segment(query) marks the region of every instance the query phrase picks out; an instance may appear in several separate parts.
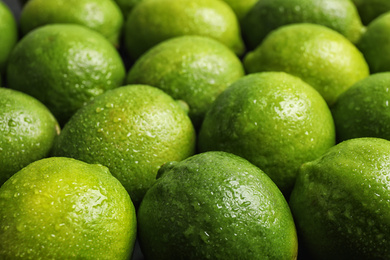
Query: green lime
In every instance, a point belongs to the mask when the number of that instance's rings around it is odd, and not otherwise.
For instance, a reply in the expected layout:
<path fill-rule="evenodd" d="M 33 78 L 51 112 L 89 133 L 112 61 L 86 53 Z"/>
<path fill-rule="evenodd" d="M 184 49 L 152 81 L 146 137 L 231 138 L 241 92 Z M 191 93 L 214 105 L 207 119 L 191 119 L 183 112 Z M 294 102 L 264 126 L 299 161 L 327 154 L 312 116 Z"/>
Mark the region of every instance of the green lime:
<path fill-rule="evenodd" d="M 288 204 L 280 191 L 266 174 L 243 158 L 224 152 L 208 152 L 195 155 L 180 162 L 167 163 L 160 169 L 157 181 L 147 192 L 138 210 L 138 220 L 139 240 L 142 251 L 147 259 L 280 259 L 286 260 L 297 258 L 297 238 L 295 226 Z"/>
<path fill-rule="evenodd" d="M 147 85 L 129 85 L 106 92 L 78 111 L 65 126 L 56 141 L 53 148 L 53 155 L 70 157 L 90 163 L 99 163 L 109 168 L 111 173 L 122 183 L 129 193 L 134 204 L 138 205 L 146 191 L 155 181 L 157 172 L 161 165 L 168 161 L 175 160 L 180 161 L 193 154 L 195 145 L 195 131 L 190 119 L 178 103 L 161 90 Z"/>
<path fill-rule="evenodd" d="M 232 83 L 245 74 L 243 66 L 240 60 L 231 50 L 221 43 L 211 38 L 199 36 L 182 36 L 169 39 L 153 47 L 138 59 L 130 69 L 127 78 L 127 84 L 145 84 L 160 88 L 174 98 L 185 101 L 189 106 L 189 115 L 195 126 L 199 126 L 203 119 L 204 115 L 216 97 Z"/>
<path fill-rule="evenodd" d="M 338 32 L 354 43 L 358 41 L 364 31 L 364 27 L 361 20 L 355 5 L 349 0 L 260 0 L 250 10 L 242 21 L 242 30 L 245 41 L 249 49 L 255 49 L 264 39 L 270 32 L 284 25 L 299 23 L 312 23 L 326 26 Z"/>
<path fill-rule="evenodd" d="M 40 27 L 28 34 L 18 42 L 10 56 L 7 72 L 8 87 L 27 93 L 38 99 L 48 107 L 62 125 L 70 118 L 72 114 L 90 100 L 108 90 L 122 85 L 126 74 L 123 62 L 117 50 L 100 34 L 83 26 L 71 24 L 54 24 Z"/>
<path fill-rule="evenodd" d="M 230 152 L 245 158 L 268 174 L 270 177 L 287 197 L 291 191 L 299 168 L 302 163 L 315 159 L 335 144 L 335 132 L 333 119 L 330 111 L 325 101 L 315 89 L 298 78 L 283 72 L 264 72 L 247 75 L 236 81 L 217 98 L 206 115 L 200 130 L 198 141 L 200 152 L 215 150 Z"/>
<path fill-rule="evenodd" d="M 125 19 L 126 19 L 130 12 L 139 2 L 144 1 L 142 0 L 114 0 L 121 10 Z"/>
<path fill-rule="evenodd" d="M 0 259 L 7 259 L 128 259 L 132 253 L 136 235 L 136 218 L 135 209 L 127 192 L 117 179 L 112 176 L 106 167 L 99 165 L 92 165 L 69 158 L 50 158 L 39 160 L 27 166 L 11 177 L 0 189 Z"/>
<path fill-rule="evenodd" d="M 241 21 L 259 0 L 222 0 L 225 2 L 230 6 L 235 13 L 240 22 Z"/>
<path fill-rule="evenodd" d="M 10 9 L 4 2 L 0 1 L 0 33 L 1 37 L 0 46 L 0 76 L 5 69 L 9 55 L 12 50 L 16 44 L 18 40 L 18 29 L 16 21 Z"/>
<path fill-rule="evenodd" d="M 349 139 L 361 137 L 378 137 L 390 140 L 390 72 L 383 72 L 381 73 L 373 74 L 366 78 L 354 84 L 352 87 L 342 94 L 332 108 L 332 111 L 336 128 L 336 136 L 339 141 L 343 141 Z"/>
<path fill-rule="evenodd" d="M 360 15 L 362 21 L 365 25 L 369 25 L 369 23 L 382 14 L 386 12 L 390 11 L 390 1 L 386 0 L 352 0 L 356 6 Z"/>
<path fill-rule="evenodd" d="M 124 20 L 121 10 L 115 2 L 111 0 L 58 0 L 54 1 L 40 0 L 29 0 L 23 7 L 20 16 L 20 28 L 23 35 L 24 35 L 36 28 L 44 25 L 51 24 L 66 23 L 77 24 L 85 26 L 100 33 L 116 46 L 118 46 Z"/>
<path fill-rule="evenodd" d="M 367 27 L 366 33 L 362 37 L 357 45 L 363 54 L 369 66 L 371 73 L 383 72 L 390 71 L 390 11 L 374 19 Z"/>
<path fill-rule="evenodd" d="M 231 49 L 238 55 L 243 54 L 245 47 L 242 40 L 240 30 L 240 26 L 237 18 L 230 6 L 221 0 L 153 0 L 151 1 L 142 1 L 133 8 L 128 17 L 125 23 L 124 34 L 125 46 L 128 54 L 134 60 L 140 57 L 142 54 L 155 45 L 170 38 L 186 35 L 195 35 L 208 36 L 221 42 Z"/>
<path fill-rule="evenodd" d="M 300 169 L 295 186 L 292 192 L 289 204 L 295 219 L 300 240 L 300 246 L 312 255 L 313 259 L 357 259 L 361 260 L 388 259 L 390 252 L 390 242 L 387 238 L 390 231 L 390 141 L 378 138 L 355 138 L 343 142 L 331 148 L 322 156 L 311 162 L 305 163 Z"/>
<path fill-rule="evenodd" d="M 339 33 L 322 25 L 303 23 L 305 24 L 293 24 L 283 26 L 273 31 L 269 35 L 254 51 L 247 54 L 244 60 L 244 66 L 248 73 L 267 71 L 283 71 L 299 77 L 317 90 L 324 98 L 330 106 L 337 100 L 338 96 L 355 83 L 369 75 L 369 68 L 361 52 L 352 43 Z"/>
<path fill-rule="evenodd" d="M 43 158 L 47 156 L 53 144 L 55 136 L 59 134 L 60 129 L 56 120 L 49 110 L 40 102 L 34 98 L 18 91 L 4 88 L 0 88 L 0 180 L 0 186 L 11 176 L 18 171 L 32 162 Z"/>

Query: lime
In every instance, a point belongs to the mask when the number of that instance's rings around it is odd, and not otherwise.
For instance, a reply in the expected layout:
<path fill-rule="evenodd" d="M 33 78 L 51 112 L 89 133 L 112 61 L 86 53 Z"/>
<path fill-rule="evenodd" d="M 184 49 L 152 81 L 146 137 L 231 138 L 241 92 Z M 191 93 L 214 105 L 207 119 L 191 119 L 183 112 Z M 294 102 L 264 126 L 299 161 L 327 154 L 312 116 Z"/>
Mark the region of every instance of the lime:
<path fill-rule="evenodd" d="M 317 90 L 324 98 L 330 106 L 337 100 L 338 96 L 355 83 L 369 75 L 369 71 L 367 63 L 362 54 L 352 43 L 339 33 L 322 25 L 310 24 L 293 24 L 283 26 L 270 33 L 268 37 L 252 52 L 248 53 L 245 57 L 244 66 L 248 73 L 267 71 L 283 71 L 299 77 Z"/>
<path fill-rule="evenodd" d="M 299 23 L 312 23 L 326 26 L 338 32 L 354 43 L 358 41 L 364 31 L 364 27 L 361 20 L 355 5 L 349 0 L 260 0 L 250 10 L 242 21 L 242 30 L 245 41 L 249 49 L 254 49 L 259 45 L 270 32 L 284 25 Z"/>
<path fill-rule="evenodd" d="M 8 58 L 10 53 L 16 44 L 18 39 L 18 29 L 16 21 L 10 9 L 4 2 L 0 1 L 0 33 L 1 37 L 0 46 L 0 76 L 5 69 Z"/>
<path fill-rule="evenodd" d="M 349 139 L 361 137 L 378 137 L 390 140 L 390 109 L 389 105 L 390 95 L 390 72 L 383 72 L 370 75 L 370 76 L 356 83 L 349 89 L 341 95 L 333 107 L 332 110 L 336 128 L 336 136 L 339 141 L 343 141 Z"/>
<path fill-rule="evenodd" d="M 0 180 L 0 186 L 11 176 L 18 171 L 32 162 L 43 158 L 47 156 L 53 144 L 55 136 L 59 134 L 60 129 L 56 120 L 49 110 L 40 102 L 34 98 L 18 91 L 4 88 L 0 88 Z"/>
<path fill-rule="evenodd" d="M 297 238 L 294 222 L 288 205 L 280 191 L 266 174 L 243 158 L 224 152 L 208 152 L 195 155 L 180 162 L 167 163 L 160 169 L 157 181 L 147 192 L 138 210 L 139 243 L 146 259 L 297 259 Z"/>
<path fill-rule="evenodd" d="M 366 33 L 362 37 L 357 45 L 363 54 L 369 66 L 371 73 L 383 72 L 390 71 L 390 44 L 389 46 L 390 38 L 390 11 L 374 19 L 367 27 Z"/>
<path fill-rule="evenodd" d="M 189 115 L 196 127 L 200 125 L 206 112 L 215 98 L 233 82 L 244 75 L 244 69 L 240 60 L 231 50 L 221 43 L 211 38 L 199 36 L 182 36 L 169 39 L 153 47 L 137 60 L 130 70 L 127 77 L 127 83 L 132 84 L 145 84 L 160 88 L 174 98 L 185 101 L 189 106 Z"/>
<path fill-rule="evenodd" d="M 125 19 L 126 19 L 130 12 L 134 7 L 135 5 L 144 0 L 114 0 L 121 10 Z"/>
<path fill-rule="evenodd" d="M 47 24 L 68 23 L 83 25 L 100 33 L 112 43 L 117 46 L 121 35 L 124 19 L 120 9 L 114 1 L 110 0 L 58 0 L 54 1 L 40 0 L 29 0 L 23 7 L 20 16 L 20 28 L 23 35 L 24 35 L 36 28 Z"/>
<path fill-rule="evenodd" d="M 38 99 L 48 107 L 62 125 L 70 118 L 72 114 L 90 100 L 108 90 L 122 85 L 126 74 L 125 67 L 119 54 L 110 42 L 98 33 L 81 25 L 67 24 L 54 24 L 40 27 L 28 34 L 18 42 L 10 56 L 7 72 L 8 87 L 27 93 Z"/>
<path fill-rule="evenodd" d="M 176 160 L 183 160 L 194 153 L 195 141 L 195 131 L 190 119 L 180 105 L 172 99 L 169 95 L 158 89 L 147 85 L 128 85 L 106 92 L 78 111 L 65 126 L 56 141 L 53 148 L 53 155 L 70 157 L 90 163 L 99 163 L 109 168 L 111 173 L 122 183 L 129 193 L 134 203 L 138 205 L 147 189 L 154 183 L 159 167 L 167 161 Z"/>
<path fill-rule="evenodd" d="M 386 0 L 352 0 L 356 6 L 360 15 L 362 22 L 366 25 L 367 25 L 376 18 L 382 14 L 386 12 L 390 11 L 390 1 Z"/>
<path fill-rule="evenodd" d="M 0 189 L 0 259 L 128 259 L 132 252 L 136 234 L 136 218 L 135 209 L 126 190 L 110 173 L 107 168 L 100 165 L 92 165 L 69 158 L 57 158 L 53 157 L 36 161 L 21 170 L 10 178 Z"/>
<path fill-rule="evenodd" d="M 241 21 L 259 0 L 222 0 L 225 2 L 230 6 L 235 13 L 240 22 Z"/>
<path fill-rule="evenodd" d="M 230 152 L 245 158 L 268 174 L 270 177 L 287 197 L 291 191 L 299 168 L 302 163 L 313 160 L 335 144 L 335 132 L 333 119 L 330 111 L 325 101 L 315 89 L 298 78 L 283 72 L 264 72 L 247 75 L 236 81 L 217 98 L 206 115 L 200 130 L 198 141 L 200 152 L 215 150 Z"/>
<path fill-rule="evenodd" d="M 124 35 L 125 45 L 128 55 L 134 60 L 140 57 L 146 51 L 158 43 L 173 37 L 188 35 L 198 35 L 211 37 L 221 42 L 227 46 L 238 55 L 243 54 L 245 48 L 243 44 L 240 32 L 240 26 L 236 16 L 231 7 L 221 0 L 154 0 L 152 1 L 142 1 L 133 8 L 129 15 L 125 24 Z"/>
<path fill-rule="evenodd" d="M 304 164 L 299 172 L 296 183 L 290 198 L 290 207 L 293 213 L 302 247 L 313 256 L 313 259 L 388 259 L 390 252 L 390 241 L 386 238 L 390 231 L 390 141 L 378 138 L 355 138 L 343 142 L 329 149 L 324 155 L 313 161 Z"/>

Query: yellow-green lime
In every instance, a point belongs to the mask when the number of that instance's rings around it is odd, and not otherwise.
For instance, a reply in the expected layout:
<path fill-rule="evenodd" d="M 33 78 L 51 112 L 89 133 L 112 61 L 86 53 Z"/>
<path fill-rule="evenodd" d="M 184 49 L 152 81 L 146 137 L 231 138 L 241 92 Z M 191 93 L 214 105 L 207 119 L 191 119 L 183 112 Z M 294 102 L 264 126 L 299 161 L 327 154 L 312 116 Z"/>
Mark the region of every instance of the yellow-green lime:
<path fill-rule="evenodd" d="M 200 130 L 198 142 L 200 152 L 215 150 L 230 152 L 245 158 L 268 174 L 270 177 L 287 197 L 293 187 L 298 170 L 302 163 L 315 159 L 335 144 L 335 132 L 333 119 L 330 110 L 321 95 L 312 87 L 300 79 L 296 77 L 283 72 L 265 72 L 247 75 L 238 80 L 220 94 L 207 113 Z"/>
<path fill-rule="evenodd" d="M 367 27 L 366 33 L 362 37 L 357 45 L 360 50 L 363 54 L 369 66 L 371 73 L 374 73 L 390 71 L 390 11 L 374 19 Z"/>
<path fill-rule="evenodd" d="M 240 22 L 242 20 L 246 15 L 253 7 L 259 0 L 222 0 L 225 2 L 230 6 L 235 13 Z"/>
<path fill-rule="evenodd" d="M 107 92 L 99 96 L 95 100 L 79 110 L 75 114 L 65 126 L 56 141 L 53 148 L 53 155 L 70 157 L 90 163 L 99 163 L 109 168 L 111 173 L 120 181 L 129 193 L 134 203 L 138 205 L 146 191 L 155 181 L 157 172 L 161 165 L 168 161 L 175 160 L 180 161 L 193 154 L 195 145 L 195 131 L 190 119 L 178 102 L 158 88 L 145 85 L 127 85 Z"/>
<path fill-rule="evenodd" d="M 167 163 L 160 169 L 157 181 L 147 192 L 138 210 L 138 220 L 139 240 L 142 251 L 147 259 L 279 259 L 288 260 L 297 259 L 297 238 L 295 226 L 289 207 L 281 192 L 265 173 L 243 158 L 224 152 L 208 152 L 195 155 L 180 162 Z"/>
<path fill-rule="evenodd" d="M 121 10 L 125 19 L 125 21 L 130 12 L 134 7 L 135 5 L 144 0 L 114 0 Z"/>
<path fill-rule="evenodd" d="M 328 27 L 338 32 L 354 43 L 358 41 L 364 31 L 364 27 L 361 20 L 355 5 L 349 0 L 260 0 L 250 10 L 246 16 L 242 21 L 242 30 L 245 42 L 249 49 L 255 49 L 264 39 L 270 32 L 284 25 L 299 23 L 309 23 L 320 24 Z"/>
<path fill-rule="evenodd" d="M 51 157 L 46 159 L 39 160 L 27 166 L 11 177 L 0 189 L 0 259 L 100 259 L 129 259 L 133 250 L 137 230 L 135 209 L 127 192 L 117 179 L 112 176 L 107 168 L 100 165 L 92 165 L 72 159 Z"/>
<path fill-rule="evenodd" d="M 0 178 L 0 186 L 11 176 L 24 167 L 32 162 L 46 157 L 49 153 L 55 138 L 59 133 L 60 129 L 56 120 L 49 110 L 40 102 L 34 98 L 21 92 L 4 88 L 0 88 Z"/>
<path fill-rule="evenodd" d="M 114 1 L 110 0 L 58 0 L 54 1 L 40 0 L 29 0 L 22 8 L 20 16 L 20 28 L 23 35 L 24 35 L 36 28 L 44 25 L 51 24 L 66 23 L 77 24 L 85 26 L 100 33 L 116 46 L 118 46 L 120 37 L 122 32 L 122 27 L 124 23 L 124 18 L 120 9 Z"/>
<path fill-rule="evenodd" d="M 8 6 L 4 2 L 0 1 L 0 33 L 1 37 L 0 46 L 0 77 L 5 69 L 8 58 L 10 53 L 16 44 L 18 40 L 18 29 L 16 20 L 13 14 Z"/>
<path fill-rule="evenodd" d="M 336 129 L 336 134 L 338 141 L 343 141 L 349 139 L 361 137 L 378 137 L 390 140 L 390 72 L 383 72 L 374 74 L 354 84 L 352 87 L 342 94 L 332 108 L 333 115 Z"/>
<path fill-rule="evenodd" d="M 248 73 L 267 71 L 283 71 L 299 77 L 317 90 L 324 98 L 330 106 L 336 101 L 339 95 L 345 91 L 355 83 L 369 75 L 369 69 L 367 63 L 362 54 L 349 40 L 339 33 L 325 26 L 314 24 L 302 23 L 282 26 L 270 33 L 268 37 L 253 51 L 246 55 L 244 61 L 244 67 Z"/>
<path fill-rule="evenodd" d="M 388 259 L 390 252 L 390 241 L 386 238 L 390 231 L 390 141 L 378 138 L 355 138 L 343 142 L 329 149 L 324 155 L 313 161 L 304 164 L 300 169 L 295 186 L 292 192 L 289 203 L 295 219 L 301 248 L 310 253 L 313 259 L 357 259 L 361 260 Z"/>
<path fill-rule="evenodd" d="M 69 24 L 53 24 L 40 27 L 28 34 L 18 42 L 11 54 L 7 69 L 7 77 L 8 87 L 27 93 L 38 99 L 48 107 L 62 125 L 70 118 L 72 114 L 90 100 L 108 90 L 122 85 L 126 74 L 123 62 L 119 54 L 112 44 L 100 34 L 81 25 Z"/>
<path fill-rule="evenodd" d="M 173 37 L 188 35 L 195 35 L 208 36 L 221 42 L 231 49 L 238 55 L 243 54 L 245 49 L 241 36 L 239 23 L 235 14 L 228 4 L 220 0 L 155 0 L 151 1 L 142 1 L 134 7 L 128 16 L 125 23 L 124 34 L 125 45 L 128 55 L 134 60 L 140 57 L 146 51 L 158 43 Z"/>
<path fill-rule="evenodd" d="M 369 25 L 369 23 L 382 14 L 386 12 L 390 11 L 390 1 L 386 0 L 352 0 L 354 4 L 355 4 L 360 15 L 362 21 L 365 25 Z"/>
<path fill-rule="evenodd" d="M 243 66 L 238 57 L 227 47 L 223 44 L 209 37 L 197 36 L 182 36 L 166 40 L 153 47 L 138 59 L 130 69 L 127 78 L 127 84 L 145 84 L 160 88 L 175 99 L 179 99 L 185 101 L 189 107 L 189 115 L 195 126 L 199 126 L 203 119 L 204 115 L 216 97 L 232 83 L 241 77 L 245 74 Z"/>

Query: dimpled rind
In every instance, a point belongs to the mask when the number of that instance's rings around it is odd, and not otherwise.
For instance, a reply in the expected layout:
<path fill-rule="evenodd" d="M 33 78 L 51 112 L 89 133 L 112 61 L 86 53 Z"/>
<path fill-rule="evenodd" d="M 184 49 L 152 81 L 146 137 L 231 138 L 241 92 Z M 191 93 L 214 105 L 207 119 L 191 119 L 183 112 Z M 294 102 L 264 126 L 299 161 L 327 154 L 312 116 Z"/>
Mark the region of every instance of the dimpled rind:
<path fill-rule="evenodd" d="M 128 259 L 132 252 L 136 234 L 136 219 L 135 210 L 128 194 L 119 181 L 112 176 L 106 167 L 99 165 L 90 165 L 73 159 L 52 157 L 34 162 L 11 177 L 0 189 L 0 259 L 75 259 Z"/>
<path fill-rule="evenodd" d="M 96 98 L 93 102 L 79 110 L 64 127 L 61 134 L 56 140 L 53 147 L 53 155 L 70 157 L 90 163 L 98 163 L 106 166 L 115 177 L 119 179 L 129 193 L 134 203 L 138 205 L 146 191 L 154 182 L 159 167 L 167 161 L 176 160 L 180 161 L 193 154 L 195 149 L 195 131 L 190 119 L 177 102 L 161 90 L 147 85 L 127 85 L 107 92 Z"/>
<path fill-rule="evenodd" d="M 300 170 L 294 189 L 291 195 L 289 204 L 294 216 L 300 238 L 300 245 L 316 259 L 359 259 L 363 260 L 380 259 L 388 259 L 390 252 L 390 241 L 388 237 L 390 229 L 390 142 L 384 139 L 376 138 L 355 138 L 343 142 L 335 146 L 322 156 L 314 161 L 304 164 Z"/>
<path fill-rule="evenodd" d="M 140 246 L 147 259 L 277 259 L 284 260 L 297 258 L 297 238 L 294 224 L 290 211 L 282 194 L 266 174 L 243 158 L 223 152 L 208 152 L 195 155 L 180 162 L 168 164 L 160 169 L 160 176 L 157 181 L 146 194 L 140 206 L 138 213 Z"/>

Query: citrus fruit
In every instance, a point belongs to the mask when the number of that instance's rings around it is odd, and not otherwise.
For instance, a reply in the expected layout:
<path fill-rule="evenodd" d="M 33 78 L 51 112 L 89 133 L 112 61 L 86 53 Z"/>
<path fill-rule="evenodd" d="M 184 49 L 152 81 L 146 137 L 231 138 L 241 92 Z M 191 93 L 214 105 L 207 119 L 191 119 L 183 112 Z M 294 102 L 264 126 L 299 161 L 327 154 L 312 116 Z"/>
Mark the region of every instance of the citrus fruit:
<path fill-rule="evenodd" d="M 20 28 L 23 35 L 24 35 L 36 28 L 44 25 L 51 24 L 66 23 L 77 24 L 85 26 L 100 33 L 116 46 L 119 44 L 119 38 L 121 35 L 124 19 L 121 11 L 116 3 L 111 0 L 58 0 L 54 1 L 40 0 L 29 0 L 23 8 L 22 8 L 20 16 Z"/>
<path fill-rule="evenodd" d="M 0 180 L 0 186 L 11 176 L 18 171 L 32 162 L 47 156 L 53 144 L 55 136 L 59 134 L 60 129 L 56 120 L 49 110 L 40 102 L 34 98 L 18 91 L 4 88 L 0 88 Z"/>
<path fill-rule="evenodd" d="M 259 0 L 222 0 L 225 2 L 230 6 L 235 13 L 240 22 L 242 20 L 246 15 L 253 7 Z"/>
<path fill-rule="evenodd" d="M 128 15 L 135 5 L 144 0 L 114 0 L 121 10 L 125 19 L 126 19 Z"/>
<path fill-rule="evenodd" d="M 328 27 L 338 32 L 354 43 L 358 41 L 364 31 L 364 27 L 361 20 L 355 5 L 349 0 L 260 0 L 250 10 L 242 21 L 242 30 L 245 42 L 249 49 L 254 49 L 259 45 L 270 32 L 284 25 L 299 23 L 309 23 L 320 24 Z"/>
<path fill-rule="evenodd" d="M 0 1 L 0 19 L 1 21 L 0 26 L 0 33 L 1 37 L 0 46 L 0 76 L 5 69 L 8 58 L 10 53 L 16 44 L 18 39 L 18 29 L 16 21 L 10 9 L 4 2 Z"/>
<path fill-rule="evenodd" d="M 291 191 L 299 168 L 302 163 L 313 160 L 335 144 L 335 134 L 333 118 L 325 101 L 315 89 L 298 78 L 283 72 L 265 72 L 247 75 L 238 80 L 220 94 L 206 114 L 199 133 L 198 142 L 200 152 L 215 150 L 230 152 L 245 158 L 268 174 L 270 177 L 287 197 Z"/>
<path fill-rule="evenodd" d="M 127 78 L 127 84 L 145 84 L 160 88 L 175 99 L 179 99 L 185 101 L 189 106 L 189 115 L 195 126 L 199 126 L 203 119 L 204 115 L 211 104 L 215 99 L 226 87 L 245 74 L 243 66 L 240 60 L 231 50 L 221 43 L 211 38 L 200 36 L 182 36 L 166 40 L 153 47 L 138 59 L 130 69 Z"/>
<path fill-rule="evenodd" d="M 208 152 L 195 155 L 180 162 L 173 162 L 165 164 L 159 171 L 159 176 L 156 182 L 147 192 L 138 210 L 138 230 L 140 246 L 147 259 L 297 259 L 297 241 L 295 225 L 288 205 L 281 192 L 266 174 L 243 158 L 224 152 Z"/>
<path fill-rule="evenodd" d="M 39 160 L 27 166 L 11 177 L 0 189 L 0 259 L 128 259 L 132 252 L 136 234 L 136 218 L 135 209 L 126 190 L 110 173 L 107 168 L 100 165 L 92 165 L 69 158 L 50 158 Z"/>
<path fill-rule="evenodd" d="M 378 138 L 355 138 L 343 142 L 329 149 L 324 155 L 313 161 L 304 164 L 299 171 L 298 177 L 290 198 L 289 204 L 296 222 L 300 244 L 306 251 L 311 253 L 313 259 L 387 259 L 390 254 L 390 241 L 386 238 L 390 231 L 390 148 L 390 141 Z"/>
<path fill-rule="evenodd" d="M 253 51 L 248 53 L 245 57 L 244 62 L 244 66 L 248 73 L 267 71 L 283 71 L 299 77 L 317 90 L 324 98 L 330 107 L 337 100 L 338 96 L 355 83 L 369 75 L 369 68 L 361 52 L 352 43 L 339 33 L 322 25 L 310 24 L 305 23 L 303 24 L 293 24 L 282 26 L 270 33 L 268 37 Z"/>
<path fill-rule="evenodd" d="M 349 139 L 361 137 L 377 137 L 390 140 L 390 109 L 389 105 L 390 95 L 390 72 L 383 72 L 370 75 L 370 76 L 354 84 L 352 87 L 342 94 L 332 108 L 332 111 L 335 123 L 336 130 L 336 134 L 338 141 L 343 141 Z"/>
<path fill-rule="evenodd" d="M 122 85 L 126 74 L 125 68 L 121 58 L 116 49 L 100 34 L 81 25 L 69 24 L 53 24 L 40 27 L 28 34 L 18 42 L 11 54 L 7 68 L 7 77 L 8 87 L 27 93 L 38 99 L 48 107 L 62 125 L 69 119 L 72 114 L 87 102 L 109 89 L 115 88 Z"/>
<path fill-rule="evenodd" d="M 147 189 L 154 183 L 159 167 L 167 161 L 176 160 L 181 161 L 194 153 L 195 139 L 195 131 L 190 119 L 180 105 L 167 94 L 156 88 L 145 85 L 128 85 L 106 92 L 78 111 L 65 126 L 53 146 L 53 155 L 70 157 L 90 163 L 99 163 L 109 168 L 111 173 L 122 183 L 129 193 L 134 204 L 138 205 Z"/>
<path fill-rule="evenodd" d="M 390 38 L 390 11 L 374 19 L 367 27 L 366 33 L 361 38 L 357 45 L 360 50 L 363 54 L 369 66 L 371 73 L 376 73 L 381 72 L 390 71 L 390 44 L 389 46 Z"/>
<path fill-rule="evenodd" d="M 198 35 L 211 37 L 221 42 L 227 46 L 238 55 L 243 54 L 245 48 L 241 36 L 239 23 L 235 14 L 228 4 L 220 0 L 155 0 L 151 1 L 142 1 L 134 7 L 128 16 L 124 28 L 124 36 L 125 46 L 129 57 L 135 60 L 154 45 L 170 38 L 186 35 Z"/>
<path fill-rule="evenodd" d="M 352 0 L 356 6 L 361 18 L 362 22 L 366 25 L 367 25 L 376 18 L 382 14 L 386 12 L 390 11 L 390 2 L 387 0 Z"/>

